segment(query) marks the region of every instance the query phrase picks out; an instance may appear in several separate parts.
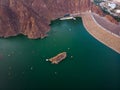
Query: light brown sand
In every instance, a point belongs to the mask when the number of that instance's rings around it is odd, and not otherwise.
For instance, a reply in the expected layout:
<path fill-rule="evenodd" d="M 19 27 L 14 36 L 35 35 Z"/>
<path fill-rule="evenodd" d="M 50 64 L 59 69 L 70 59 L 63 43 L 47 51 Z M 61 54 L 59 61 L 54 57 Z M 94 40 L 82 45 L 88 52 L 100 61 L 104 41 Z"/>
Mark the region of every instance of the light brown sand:
<path fill-rule="evenodd" d="M 106 45 L 120 54 L 120 37 L 117 36 L 109 32 L 102 27 L 96 22 L 92 16 L 92 14 L 90 13 L 86 13 L 83 15 L 82 16 L 83 23 L 88 32 L 94 37 L 101 42 Z"/>

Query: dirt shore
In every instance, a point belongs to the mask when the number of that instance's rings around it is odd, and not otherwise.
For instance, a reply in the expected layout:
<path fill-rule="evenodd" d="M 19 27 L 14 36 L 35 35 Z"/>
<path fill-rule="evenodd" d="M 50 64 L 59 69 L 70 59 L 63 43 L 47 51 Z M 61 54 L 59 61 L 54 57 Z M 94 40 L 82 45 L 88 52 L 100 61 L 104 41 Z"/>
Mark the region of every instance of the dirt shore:
<path fill-rule="evenodd" d="M 83 15 L 82 16 L 83 23 L 88 32 L 94 37 L 98 40 L 112 49 L 120 54 L 120 37 L 119 36 L 115 34 L 110 32 L 110 31 L 107 30 L 96 22 L 94 18 L 91 13 L 87 12 L 89 13 L 86 13 Z"/>

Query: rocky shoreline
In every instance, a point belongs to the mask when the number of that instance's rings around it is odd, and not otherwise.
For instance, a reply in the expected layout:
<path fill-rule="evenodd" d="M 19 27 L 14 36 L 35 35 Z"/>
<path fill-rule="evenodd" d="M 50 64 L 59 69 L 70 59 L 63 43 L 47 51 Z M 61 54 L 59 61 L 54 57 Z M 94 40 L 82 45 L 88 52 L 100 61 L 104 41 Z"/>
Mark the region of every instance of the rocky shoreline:
<path fill-rule="evenodd" d="M 28 38 L 32 39 L 43 38 L 47 36 L 47 32 L 50 30 L 50 26 L 49 25 L 51 21 L 63 16 L 66 14 L 80 13 L 83 12 L 90 10 L 90 6 L 91 4 L 90 0 L 69 0 L 69 2 L 66 0 L 0 0 L 0 37 L 6 37 L 4 38 L 11 36 L 15 36 L 19 34 L 21 34 L 26 35 Z"/>
<path fill-rule="evenodd" d="M 118 23 L 115 19 L 108 15 L 106 16 L 98 6 L 95 6 L 93 2 L 90 1 L 92 0 L 69 0 L 69 2 L 66 0 L 0 0 L 0 37 L 2 37 L 6 38 L 11 36 L 15 36 L 21 34 L 25 35 L 29 38 L 32 39 L 43 38 L 47 36 L 47 32 L 49 32 L 50 28 L 49 23 L 50 25 L 51 20 L 54 20 L 67 14 L 72 14 L 79 13 L 84 14 L 80 17 L 82 17 L 83 23 L 89 33 L 91 34 L 97 39 L 102 42 L 106 45 L 119 53 L 120 53 L 120 38 L 112 33 L 119 34 L 119 28 L 118 26 L 118 30 L 111 31 L 110 30 L 108 34 L 108 30 L 103 30 L 104 28 L 109 29 L 109 25 L 104 25 L 102 26 L 103 23 L 100 24 L 100 23 L 102 19 L 98 20 L 98 23 L 97 21 L 98 17 L 94 16 L 96 20 L 96 23 L 93 19 L 90 14 L 89 11 L 93 12 L 97 14 L 101 17 L 105 17 L 107 19 L 111 22 L 117 25 Z M 103 27 L 103 26 L 107 26 L 108 27 Z M 101 28 L 100 26 L 101 24 Z"/>

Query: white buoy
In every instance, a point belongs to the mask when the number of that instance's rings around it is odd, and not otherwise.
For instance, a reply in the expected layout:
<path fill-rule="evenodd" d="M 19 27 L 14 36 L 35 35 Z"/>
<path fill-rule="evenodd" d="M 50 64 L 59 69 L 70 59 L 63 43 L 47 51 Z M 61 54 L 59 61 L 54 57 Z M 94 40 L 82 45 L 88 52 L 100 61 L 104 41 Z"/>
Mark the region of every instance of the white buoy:
<path fill-rule="evenodd" d="M 12 55 L 8 54 L 8 58 L 9 57 Z"/>
<path fill-rule="evenodd" d="M 73 58 L 73 56 L 70 57 Z"/>
<path fill-rule="evenodd" d="M 71 29 L 68 30 L 71 31 Z"/>
<path fill-rule="evenodd" d="M 46 61 L 49 61 L 49 59 L 46 59 Z"/>
<path fill-rule="evenodd" d="M 33 70 L 33 67 L 31 65 L 30 70 Z"/>
<path fill-rule="evenodd" d="M 67 49 L 70 50 L 70 48 Z"/>

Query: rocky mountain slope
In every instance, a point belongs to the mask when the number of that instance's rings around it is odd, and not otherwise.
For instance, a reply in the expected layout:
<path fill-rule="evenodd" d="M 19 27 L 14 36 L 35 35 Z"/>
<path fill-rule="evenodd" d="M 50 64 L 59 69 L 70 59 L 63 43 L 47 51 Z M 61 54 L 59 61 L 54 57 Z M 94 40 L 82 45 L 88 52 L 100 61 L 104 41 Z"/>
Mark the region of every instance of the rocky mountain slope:
<path fill-rule="evenodd" d="M 97 14 L 102 17 L 106 18 L 108 21 L 113 23 L 117 25 L 120 23 L 113 17 L 113 16 L 109 14 L 104 12 L 101 8 L 93 3 L 91 3 L 91 11 Z"/>
<path fill-rule="evenodd" d="M 0 0 L 0 37 L 4 37 L 15 36 L 19 34 L 22 34 L 28 36 L 28 38 L 36 39 L 37 38 L 42 38 L 46 36 L 46 34 L 50 29 L 49 25 L 51 20 L 53 20 L 59 17 L 61 17 L 65 15 L 65 14 L 72 13 L 84 12 L 90 9 L 90 0 Z"/>

